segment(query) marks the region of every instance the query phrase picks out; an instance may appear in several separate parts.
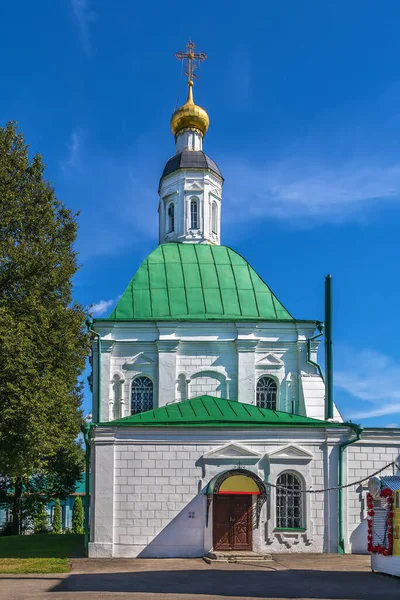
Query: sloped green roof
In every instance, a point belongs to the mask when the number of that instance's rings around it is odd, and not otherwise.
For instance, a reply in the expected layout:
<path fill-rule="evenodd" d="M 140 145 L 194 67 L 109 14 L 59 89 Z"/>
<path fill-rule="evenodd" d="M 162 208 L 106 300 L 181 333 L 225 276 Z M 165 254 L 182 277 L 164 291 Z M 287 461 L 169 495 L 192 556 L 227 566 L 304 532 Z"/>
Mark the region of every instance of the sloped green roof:
<path fill-rule="evenodd" d="M 144 261 L 134 276 L 108 320 L 192 320 L 196 321 L 217 320 L 294 320 L 292 317 L 246 260 L 230 248 L 223 246 L 169 243 L 158 246 Z"/>
<path fill-rule="evenodd" d="M 150 427 L 233 427 L 314 427 L 337 427 L 337 424 L 284 412 L 261 408 L 257 406 L 205 395 L 155 409 L 98 425 L 139 427 L 143 426 Z"/>

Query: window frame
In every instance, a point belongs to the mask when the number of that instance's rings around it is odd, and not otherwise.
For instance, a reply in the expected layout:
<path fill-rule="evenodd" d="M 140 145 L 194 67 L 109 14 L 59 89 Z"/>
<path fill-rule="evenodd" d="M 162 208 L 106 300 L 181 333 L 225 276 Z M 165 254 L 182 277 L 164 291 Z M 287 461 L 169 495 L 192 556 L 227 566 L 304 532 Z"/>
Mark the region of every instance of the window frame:
<path fill-rule="evenodd" d="M 169 234 L 175 232 L 175 209 L 174 202 L 170 202 L 168 205 L 167 212 L 167 219 L 168 229 L 167 233 Z"/>
<path fill-rule="evenodd" d="M 269 374 L 263 374 L 258 377 L 256 384 L 255 395 L 255 405 L 260 408 L 263 408 L 271 410 L 278 410 L 279 394 L 279 381 L 274 377 Z M 269 379 L 271 383 L 275 385 L 275 407 L 263 406 L 258 403 L 258 393 L 259 395 L 258 387 L 260 383 L 264 379 Z M 267 404 L 267 402 L 264 403 Z"/>
<path fill-rule="evenodd" d="M 216 201 L 212 201 L 211 212 L 211 233 L 215 235 L 218 235 L 218 207 Z"/>
<path fill-rule="evenodd" d="M 279 501 L 281 497 L 279 487 L 276 487 L 275 492 L 275 531 L 286 531 L 301 532 L 306 531 L 306 495 L 300 490 L 305 489 L 304 480 L 300 473 L 292 470 L 287 470 L 282 472 L 276 477 L 275 484 L 277 486 L 281 485 L 284 487 L 288 487 L 287 483 L 280 483 L 280 479 L 286 476 L 290 476 L 297 480 L 299 488 L 297 495 L 299 499 L 298 516 L 294 516 L 290 517 L 286 514 L 285 516 L 280 515 L 280 508 Z M 297 518 L 301 521 L 296 527 L 294 522 L 291 527 L 287 522 L 286 525 L 279 522 L 283 518 L 288 519 L 293 518 L 293 522 Z M 285 510 L 287 511 L 288 507 L 287 500 L 286 503 Z M 286 496 L 287 498 L 288 492 L 284 492 Z"/>
<path fill-rule="evenodd" d="M 200 229 L 199 222 L 199 199 L 196 197 L 191 197 L 190 200 L 190 229 L 196 231 Z M 195 214 L 196 222 L 196 226 L 194 226 L 193 210 L 191 208 L 196 207 Z"/>
<path fill-rule="evenodd" d="M 154 388 L 155 388 L 153 379 L 148 374 L 144 373 L 140 373 L 133 378 L 131 383 L 131 387 L 129 401 L 130 413 L 128 414 L 133 415 L 138 414 L 145 411 L 154 409 Z M 151 404 L 151 408 L 143 408 L 143 403 L 140 410 L 133 411 L 133 395 L 134 391 L 135 383 L 138 379 L 148 379 L 151 383 L 151 389 L 152 395 Z"/>

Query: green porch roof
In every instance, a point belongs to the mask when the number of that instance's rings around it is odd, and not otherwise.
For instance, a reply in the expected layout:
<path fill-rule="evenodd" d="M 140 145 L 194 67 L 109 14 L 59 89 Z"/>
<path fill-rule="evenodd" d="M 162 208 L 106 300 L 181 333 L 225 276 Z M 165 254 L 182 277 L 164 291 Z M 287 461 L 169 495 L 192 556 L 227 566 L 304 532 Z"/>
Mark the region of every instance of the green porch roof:
<path fill-rule="evenodd" d="M 228 247 L 207 245 L 169 243 L 160 245 L 145 259 L 132 279 L 108 320 L 183 320 L 197 321 L 216 320 L 222 321 L 257 320 L 267 321 L 272 320 L 292 321 L 293 317 L 289 313 L 245 259 Z"/>
<path fill-rule="evenodd" d="M 159 408 L 119 419 L 106 423 L 101 423 L 97 425 L 122 427 L 126 426 L 131 427 L 224 427 L 228 428 L 237 427 L 336 427 L 341 425 L 289 413 L 256 407 L 257 406 L 205 395 Z"/>

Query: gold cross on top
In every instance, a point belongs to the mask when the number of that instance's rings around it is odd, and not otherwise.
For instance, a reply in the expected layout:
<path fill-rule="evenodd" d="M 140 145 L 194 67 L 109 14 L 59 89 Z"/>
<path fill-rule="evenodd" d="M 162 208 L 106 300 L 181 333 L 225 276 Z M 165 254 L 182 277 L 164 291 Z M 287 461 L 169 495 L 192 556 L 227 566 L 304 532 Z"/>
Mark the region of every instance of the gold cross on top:
<path fill-rule="evenodd" d="M 186 46 L 188 52 L 176 52 L 175 57 L 179 60 L 185 60 L 187 64 L 185 70 L 185 74 L 188 78 L 189 85 L 193 85 L 193 79 L 197 78 L 193 71 L 197 68 L 197 62 L 204 61 L 207 57 L 206 53 L 200 52 L 194 52 L 195 44 L 190 40 Z"/>

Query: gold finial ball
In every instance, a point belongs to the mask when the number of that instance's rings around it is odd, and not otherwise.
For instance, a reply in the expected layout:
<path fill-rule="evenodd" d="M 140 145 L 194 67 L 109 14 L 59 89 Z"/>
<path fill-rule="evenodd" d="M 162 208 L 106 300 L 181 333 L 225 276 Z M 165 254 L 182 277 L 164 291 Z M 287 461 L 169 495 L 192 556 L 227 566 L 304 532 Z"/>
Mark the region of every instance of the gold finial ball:
<path fill-rule="evenodd" d="M 180 130 L 191 127 L 195 128 L 201 131 L 204 136 L 207 131 L 209 126 L 209 118 L 207 112 L 199 106 L 195 105 L 189 94 L 189 98 L 185 104 L 177 109 L 172 115 L 170 123 L 172 133 L 173 133 L 175 137 Z"/>

